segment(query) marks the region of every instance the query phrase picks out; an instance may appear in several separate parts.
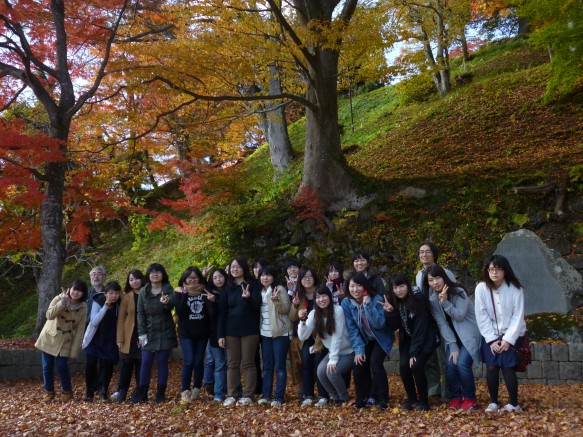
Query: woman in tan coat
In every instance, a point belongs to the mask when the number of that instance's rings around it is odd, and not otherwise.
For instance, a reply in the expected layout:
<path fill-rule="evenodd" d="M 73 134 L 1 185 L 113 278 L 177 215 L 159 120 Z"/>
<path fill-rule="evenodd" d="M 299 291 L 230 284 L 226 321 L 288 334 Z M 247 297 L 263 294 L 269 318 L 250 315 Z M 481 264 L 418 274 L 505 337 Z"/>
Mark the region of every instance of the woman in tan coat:
<path fill-rule="evenodd" d="M 135 269 L 130 271 L 128 274 L 124 291 L 126 293 L 121 301 L 120 312 L 118 317 L 117 334 L 117 343 L 120 354 L 120 364 L 118 386 L 118 390 L 112 395 L 111 399 L 118 402 L 125 402 L 133 370 L 135 373 L 136 387 L 139 387 L 139 376 L 141 365 L 141 350 L 138 345 L 137 318 L 136 305 L 141 288 L 146 285 L 146 279 L 143 273 L 139 270 Z"/>
<path fill-rule="evenodd" d="M 55 297 L 50 304 L 46 314 L 47 320 L 37 340 L 35 347 L 42 351 L 42 364 L 45 393 L 45 401 L 49 402 L 54 399 L 54 372 L 55 362 L 60 377 L 64 400 L 69 400 L 73 398 L 71 378 L 68 363 L 69 358 L 76 358 L 80 351 L 83 338 L 86 316 L 86 302 L 88 291 L 86 283 L 82 280 L 77 280 L 69 286 L 68 290 Z"/>

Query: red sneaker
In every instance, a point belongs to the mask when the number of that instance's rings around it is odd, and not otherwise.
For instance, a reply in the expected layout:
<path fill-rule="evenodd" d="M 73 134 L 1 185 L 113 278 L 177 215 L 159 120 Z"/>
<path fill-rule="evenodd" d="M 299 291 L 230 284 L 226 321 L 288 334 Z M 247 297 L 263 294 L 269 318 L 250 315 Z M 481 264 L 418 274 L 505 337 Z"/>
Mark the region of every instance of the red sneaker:
<path fill-rule="evenodd" d="M 461 399 L 451 399 L 449 403 L 449 408 L 452 409 L 459 409 L 461 408 L 463 403 Z"/>
<path fill-rule="evenodd" d="M 463 399 L 463 401 L 461 404 L 461 409 L 464 410 L 471 410 L 475 409 L 477 404 L 476 399 Z"/>

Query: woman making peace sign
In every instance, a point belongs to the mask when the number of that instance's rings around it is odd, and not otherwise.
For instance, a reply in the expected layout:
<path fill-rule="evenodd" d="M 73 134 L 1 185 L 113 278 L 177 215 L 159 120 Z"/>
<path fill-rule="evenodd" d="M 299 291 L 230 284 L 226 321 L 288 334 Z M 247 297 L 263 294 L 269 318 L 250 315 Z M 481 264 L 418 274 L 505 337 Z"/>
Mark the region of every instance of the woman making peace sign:
<path fill-rule="evenodd" d="M 229 265 L 229 277 L 231 286 L 221 293 L 219 299 L 219 319 L 218 328 L 219 346 L 227 349 L 228 360 L 227 381 L 227 398 L 224 402 L 223 406 L 240 405 L 248 405 L 252 403 L 257 376 L 254 359 L 259 339 L 260 323 L 261 294 L 258 282 L 251 275 L 245 258 L 235 258 Z M 241 364 L 245 373 L 243 395 L 237 402 L 235 397 L 240 380 L 240 372 Z"/>

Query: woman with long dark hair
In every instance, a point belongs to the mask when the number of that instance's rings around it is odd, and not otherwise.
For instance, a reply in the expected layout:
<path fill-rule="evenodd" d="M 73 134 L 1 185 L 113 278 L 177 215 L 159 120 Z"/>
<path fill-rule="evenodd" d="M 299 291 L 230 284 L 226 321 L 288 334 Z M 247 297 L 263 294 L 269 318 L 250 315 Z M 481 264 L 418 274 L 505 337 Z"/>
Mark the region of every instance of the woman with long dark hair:
<path fill-rule="evenodd" d="M 490 403 L 485 411 L 490 412 L 501 410 L 509 412 L 521 412 L 522 410 L 518 402 L 518 381 L 515 368 L 520 361 L 516 350 L 522 346 L 526 329 L 526 324 L 524 318 L 524 293 L 520 282 L 514 273 L 509 262 L 504 256 L 494 255 L 486 260 L 483 270 L 483 281 L 477 285 L 475 293 L 475 310 L 478 327 L 483 338 L 481 347 L 483 359 L 487 367 L 487 384 L 490 397 Z M 509 395 L 509 403 L 500 409 L 498 395 L 500 369 L 503 375 Z"/>
<path fill-rule="evenodd" d="M 204 376 L 205 384 L 210 383 L 213 395 L 213 401 L 224 402 L 226 397 L 227 383 L 227 365 L 225 349 L 219 346 L 218 339 L 218 306 L 217 308 L 217 317 L 211 319 L 209 344 L 206 350 L 207 355 L 205 366 L 205 372 Z M 210 291 L 215 297 L 216 302 L 218 303 L 221 295 L 229 286 L 227 273 L 221 268 L 213 267 L 208 274 L 208 280 Z"/>
<path fill-rule="evenodd" d="M 422 292 L 414 292 L 409 281 L 405 275 L 398 273 L 390 278 L 387 294 L 382 304 L 384 308 L 389 326 L 394 330 L 399 329 L 400 374 L 407 396 L 407 400 L 401 408 L 407 410 L 415 409 L 425 411 L 430 409 L 428 399 L 427 381 L 424 370 L 425 363 L 437 345 L 438 331 L 431 317 L 428 303 Z"/>
<path fill-rule="evenodd" d="M 325 284 L 316 291 L 314 308 L 309 314 L 306 320 L 300 322 L 298 328 L 298 335 L 301 340 L 308 340 L 315 331 L 328 351 L 319 364 L 317 370 L 318 379 L 325 388 L 334 403 L 343 403 L 348 401 L 349 397 L 346 385 L 342 375 L 350 370 L 353 366 L 354 354 L 346 326 L 344 312 L 340 306 L 334 304 L 332 293 Z"/>
<path fill-rule="evenodd" d="M 436 322 L 445 344 L 447 382 L 449 387 L 450 401 L 449 408 L 456 409 L 471 410 L 476 408 L 476 391 L 475 380 L 472 367 L 481 364 L 481 357 L 480 350 L 481 336 L 477 324 L 473 305 L 468 296 L 466 289 L 461 284 L 453 283 L 445 269 L 434 263 L 425 272 L 422 283 L 424 295 L 428 296 L 433 317 Z"/>

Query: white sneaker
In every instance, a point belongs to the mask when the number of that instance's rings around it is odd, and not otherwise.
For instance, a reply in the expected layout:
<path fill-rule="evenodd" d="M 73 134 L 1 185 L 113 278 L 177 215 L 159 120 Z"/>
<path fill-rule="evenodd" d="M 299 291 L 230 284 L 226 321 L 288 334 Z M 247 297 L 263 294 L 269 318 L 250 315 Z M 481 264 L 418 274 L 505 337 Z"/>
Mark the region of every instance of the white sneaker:
<path fill-rule="evenodd" d="M 516 406 L 510 405 L 512 404 L 508 404 L 503 407 L 500 411 L 507 412 L 511 412 L 518 413 L 522 412 L 522 408 L 518 405 Z"/>
<path fill-rule="evenodd" d="M 193 388 L 192 390 L 190 399 L 193 400 L 197 399 L 199 396 L 201 392 L 201 389 L 199 388 Z"/>
<path fill-rule="evenodd" d="M 253 401 L 251 398 L 245 397 L 241 397 L 237 402 L 237 406 L 242 406 L 249 405 L 253 403 Z"/>
<path fill-rule="evenodd" d="M 183 390 L 181 394 L 181 402 L 188 403 L 186 402 L 190 402 L 191 398 L 191 391 L 189 390 Z"/>
<path fill-rule="evenodd" d="M 270 403 L 270 401 L 269 400 L 265 398 L 261 398 L 257 403 L 259 404 L 257 405 L 266 405 Z"/>
<path fill-rule="evenodd" d="M 486 409 L 485 410 L 486 413 L 495 412 L 499 410 L 500 408 L 498 404 L 494 403 L 490 403 Z"/>
<path fill-rule="evenodd" d="M 235 405 L 237 402 L 235 398 L 233 397 L 227 397 L 223 402 L 223 406 L 227 407 L 230 406 Z"/>
<path fill-rule="evenodd" d="M 282 402 L 278 400 L 273 400 L 270 405 L 272 406 L 270 407 L 278 407 L 282 405 Z"/>
<path fill-rule="evenodd" d="M 120 393 L 119 391 L 115 391 L 110 397 L 110 399 L 112 402 L 116 402 L 119 398 L 120 397 Z"/>
<path fill-rule="evenodd" d="M 325 398 L 321 398 L 316 402 L 315 407 L 322 407 L 327 405 L 328 404 L 328 400 Z"/>
<path fill-rule="evenodd" d="M 303 407 L 310 406 L 314 401 L 314 399 L 310 398 L 305 398 L 301 405 Z"/>

